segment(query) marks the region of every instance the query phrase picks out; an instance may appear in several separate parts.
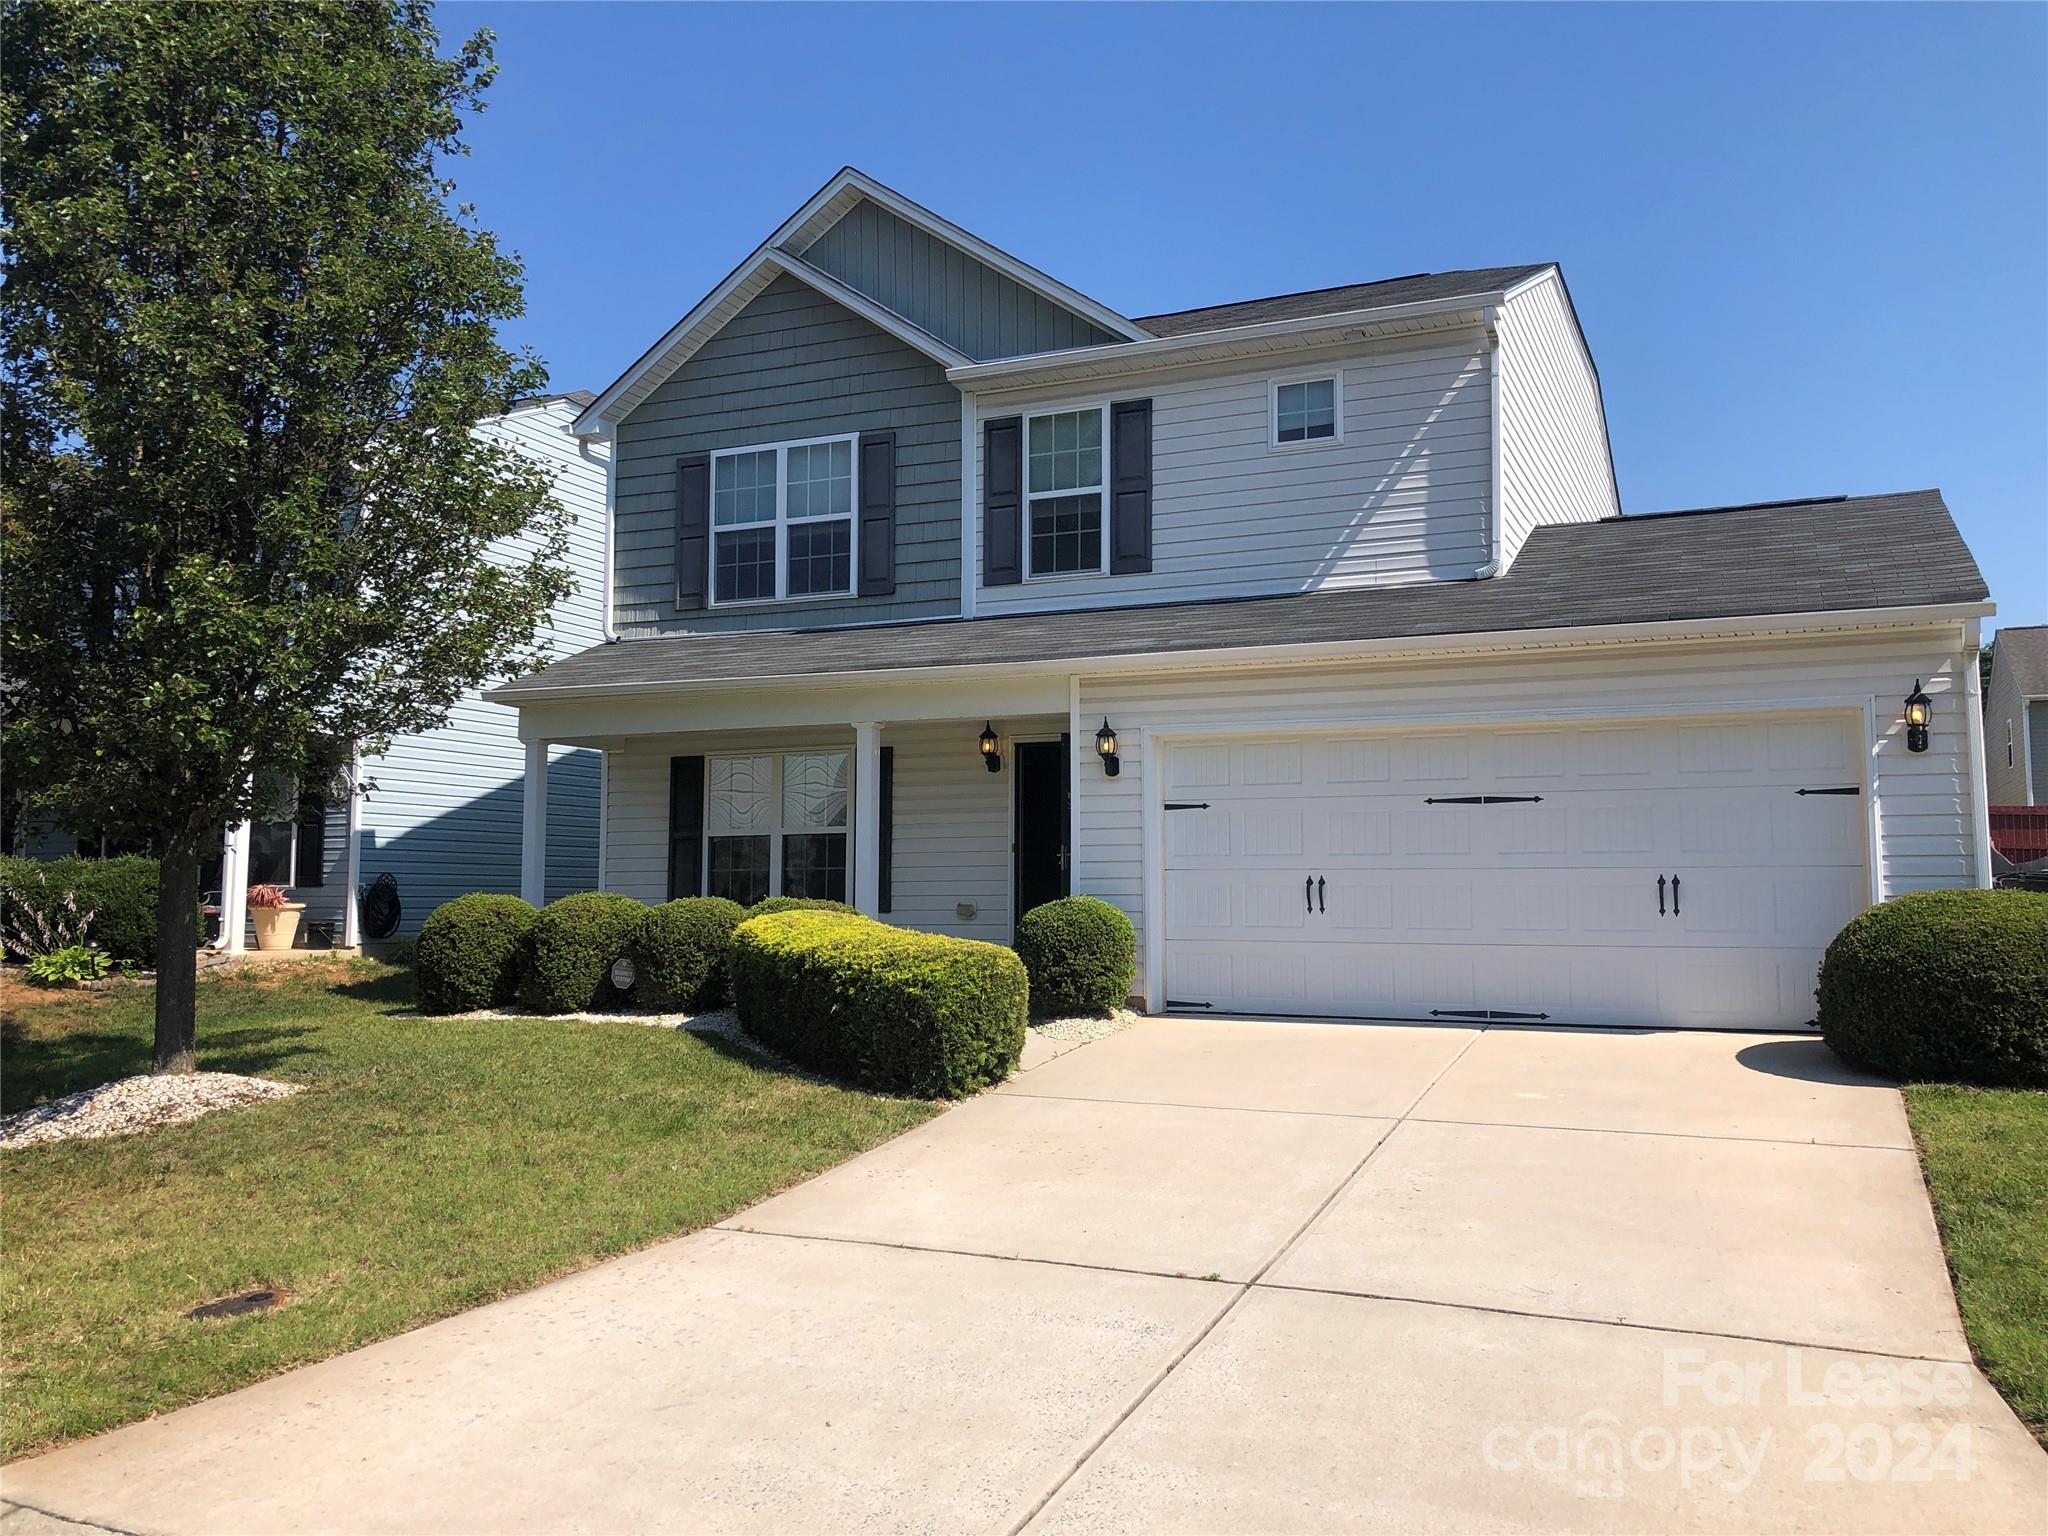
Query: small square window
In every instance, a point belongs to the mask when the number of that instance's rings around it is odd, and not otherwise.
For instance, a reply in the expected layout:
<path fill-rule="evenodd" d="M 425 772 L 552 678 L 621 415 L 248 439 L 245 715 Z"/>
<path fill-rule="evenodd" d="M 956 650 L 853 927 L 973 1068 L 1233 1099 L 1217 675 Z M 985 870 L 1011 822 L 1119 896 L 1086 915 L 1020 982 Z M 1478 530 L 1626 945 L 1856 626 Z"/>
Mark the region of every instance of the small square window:
<path fill-rule="evenodd" d="M 1290 444 L 1336 439 L 1337 435 L 1337 390 L 1335 377 L 1283 383 L 1274 386 L 1274 406 L 1275 443 Z"/>

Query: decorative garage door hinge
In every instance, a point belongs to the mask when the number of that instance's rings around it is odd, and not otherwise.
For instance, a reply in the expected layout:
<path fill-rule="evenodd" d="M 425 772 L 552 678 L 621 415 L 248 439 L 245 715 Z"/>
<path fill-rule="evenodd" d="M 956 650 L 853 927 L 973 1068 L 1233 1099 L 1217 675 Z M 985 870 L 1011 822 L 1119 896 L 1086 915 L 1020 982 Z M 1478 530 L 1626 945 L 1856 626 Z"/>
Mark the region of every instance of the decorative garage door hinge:
<path fill-rule="evenodd" d="M 1175 1009 L 1213 1009 L 1214 1005 L 1212 1002 L 1202 1002 L 1168 999 L 1165 1006 L 1170 1010 Z"/>
<path fill-rule="evenodd" d="M 1842 796 L 1860 796 L 1860 786 L 1848 786 L 1817 788 L 1800 788 L 1794 792 L 1800 796 L 1819 795 Z"/>
<path fill-rule="evenodd" d="M 1485 1009 L 1455 1010 L 1432 1009 L 1429 1014 L 1433 1017 L 1464 1018 L 1503 1021 L 1546 1021 L 1551 1016 L 1543 1012 L 1525 1012 Z"/>
<path fill-rule="evenodd" d="M 1205 810 L 1211 808 L 1209 802 L 1165 802 L 1163 809 L 1167 811 L 1173 811 L 1201 809 Z"/>
<path fill-rule="evenodd" d="M 1427 797 L 1424 804 L 1464 805 L 1468 804 L 1485 805 L 1515 803 L 1537 803 L 1544 798 L 1539 795 L 1477 795 L 1454 797 Z"/>

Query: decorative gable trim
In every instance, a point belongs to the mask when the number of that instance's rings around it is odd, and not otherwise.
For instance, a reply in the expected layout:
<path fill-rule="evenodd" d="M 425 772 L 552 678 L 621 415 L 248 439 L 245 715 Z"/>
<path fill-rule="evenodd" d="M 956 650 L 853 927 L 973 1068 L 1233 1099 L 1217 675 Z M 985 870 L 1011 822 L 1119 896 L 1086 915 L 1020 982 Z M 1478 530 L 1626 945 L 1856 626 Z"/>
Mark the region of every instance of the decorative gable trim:
<path fill-rule="evenodd" d="M 950 223 L 849 166 L 837 174 L 578 415 L 570 430 L 579 435 L 604 434 L 672 375 L 779 274 L 793 276 L 947 368 L 966 367 L 974 360 L 803 259 L 802 254 L 857 202 L 866 199 L 1027 288 L 1114 334 L 1139 342 L 1151 335 L 1111 310 Z"/>
<path fill-rule="evenodd" d="M 860 200 L 869 201 L 1016 282 L 1118 336 L 1133 340 L 1149 340 L 1151 334 L 1106 306 L 994 246 L 854 168 L 846 166 L 770 239 L 770 244 L 794 252 L 805 252 Z"/>
<path fill-rule="evenodd" d="M 764 246 L 754 252 L 579 415 L 571 429 L 580 435 L 605 432 L 640 404 L 681 367 L 779 275 L 794 277 L 947 369 L 968 365 L 972 359 L 809 263 L 782 250 Z"/>

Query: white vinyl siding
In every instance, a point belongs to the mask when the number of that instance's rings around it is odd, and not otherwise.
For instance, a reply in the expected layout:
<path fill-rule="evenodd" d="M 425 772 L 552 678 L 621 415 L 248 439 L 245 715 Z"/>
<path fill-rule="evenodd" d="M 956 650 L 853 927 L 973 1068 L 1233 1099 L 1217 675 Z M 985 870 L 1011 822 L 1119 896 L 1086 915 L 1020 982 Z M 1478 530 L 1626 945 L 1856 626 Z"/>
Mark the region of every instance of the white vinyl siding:
<path fill-rule="evenodd" d="M 1619 515 L 1610 469 L 1608 445 L 1595 369 L 1571 314 L 1561 278 L 1553 270 L 1507 300 L 1498 316 L 1503 556 L 1504 569 L 1533 528 L 1542 525 L 1591 520 Z"/>
<path fill-rule="evenodd" d="M 383 756 L 364 759 L 363 778 L 375 785 L 361 805 L 361 878 L 366 885 L 388 871 L 396 881 L 403 910 L 398 935 L 414 935 L 426 914 L 443 902 L 474 891 L 518 893 L 524 764 L 515 708 L 488 703 L 474 690 L 456 701 L 444 726 L 395 739 Z M 558 401 L 515 411 L 478 428 L 554 471 L 556 498 L 572 517 L 567 556 L 576 587 L 552 609 L 539 637 L 553 659 L 601 642 L 605 462 L 603 445 L 582 445 L 563 430 L 579 409 L 572 402 Z M 561 746 L 550 749 L 547 898 L 596 888 L 600 752 Z M 307 906 L 307 920 L 339 924 L 347 895 L 345 811 L 337 805 L 327 815 L 324 885 L 293 891 Z M 491 559 L 510 562 L 529 554 L 533 541 L 519 538 L 492 548 Z"/>
<path fill-rule="evenodd" d="M 1153 401 L 1153 568 L 1149 574 L 1067 577 L 1051 587 L 1028 584 L 978 588 L 977 614 L 1315 591 L 1468 578 L 1486 561 L 1491 418 L 1485 339 L 1474 329 L 1290 363 L 1127 380 L 1110 398 Z M 1273 448 L 1273 381 L 1305 375 L 1341 378 L 1342 438 Z M 981 421 L 1100 404 L 1100 385 L 1090 395 L 1051 394 L 979 400 L 974 452 L 982 451 Z M 977 532 L 975 580 L 982 574 Z"/>
<path fill-rule="evenodd" d="M 1123 772 L 1114 780 L 1086 762 L 1077 777 L 1075 894 L 1095 895 L 1124 909 L 1144 933 L 1143 807 L 1149 762 L 1147 728 L 1277 726 L 1343 728 L 1470 716 L 1530 720 L 1567 712 L 1581 719 L 1734 706 L 1795 709 L 1816 699 L 1869 698 L 1878 730 L 1872 767 L 1881 883 L 1884 895 L 1974 883 L 1964 695 L 1955 687 L 1962 656 L 1937 637 L 1906 636 L 1855 641 L 1730 644 L 1457 661 L 1082 679 L 1080 719 L 1108 718 L 1118 731 Z M 1935 700 L 1930 751 L 1908 754 L 1898 704 L 1918 676 Z"/>

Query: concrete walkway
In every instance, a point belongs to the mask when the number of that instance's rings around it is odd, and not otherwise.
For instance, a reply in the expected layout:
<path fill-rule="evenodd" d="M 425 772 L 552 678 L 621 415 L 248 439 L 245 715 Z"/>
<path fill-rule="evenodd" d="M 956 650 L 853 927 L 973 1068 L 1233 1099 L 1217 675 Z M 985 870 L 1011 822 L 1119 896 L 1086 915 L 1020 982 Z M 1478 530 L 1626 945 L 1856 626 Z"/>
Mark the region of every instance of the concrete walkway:
<path fill-rule="evenodd" d="M 1156 1020 L 1036 1067 L 1007 1086 L 724 1224 L 318 1366 L 5 1469 L 0 1536 L 27 1536 L 69 1519 L 124 1531 L 1767 1531 L 2032 1532 L 2048 1529 L 2048 1459 L 1971 1366 L 1897 1093 L 1844 1072 L 1817 1040 L 1739 1036 Z"/>

